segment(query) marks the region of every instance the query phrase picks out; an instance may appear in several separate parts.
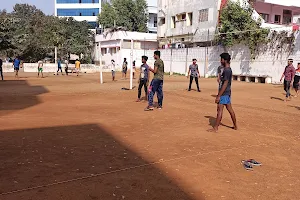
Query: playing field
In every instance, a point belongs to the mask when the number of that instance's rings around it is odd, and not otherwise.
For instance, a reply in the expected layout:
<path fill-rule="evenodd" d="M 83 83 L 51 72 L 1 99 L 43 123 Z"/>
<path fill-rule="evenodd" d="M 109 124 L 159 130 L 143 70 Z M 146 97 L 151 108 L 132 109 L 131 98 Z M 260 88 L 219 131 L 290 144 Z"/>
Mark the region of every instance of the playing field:
<path fill-rule="evenodd" d="M 233 82 L 233 107 L 237 115 L 239 130 L 235 131 L 227 127 L 232 125 L 230 117 L 226 111 L 218 134 L 206 132 L 215 121 L 216 112 L 215 95 L 217 91 L 216 79 L 200 79 L 201 93 L 187 91 L 188 81 L 185 77 L 166 77 L 164 87 L 164 109 L 151 112 L 144 112 L 147 102 L 136 103 L 137 89 L 126 91 L 121 87 L 129 87 L 129 80 L 120 81 L 120 74 L 117 75 L 118 82 L 111 82 L 109 73 L 104 75 L 105 81 L 103 85 L 99 85 L 99 74 L 85 74 L 79 77 L 73 76 L 54 76 L 50 74 L 45 79 L 37 79 L 35 74 L 20 74 L 22 78 L 15 80 L 10 73 L 6 81 L 0 83 L 0 200 L 7 200 L 138 200 L 217 200 L 221 199 L 232 200 L 238 199 L 299 200 L 300 194 L 300 98 L 287 103 L 283 103 L 284 93 L 282 86 Z M 255 167 L 253 171 L 244 170 L 240 160 L 253 158 L 263 163 L 262 167 Z"/>

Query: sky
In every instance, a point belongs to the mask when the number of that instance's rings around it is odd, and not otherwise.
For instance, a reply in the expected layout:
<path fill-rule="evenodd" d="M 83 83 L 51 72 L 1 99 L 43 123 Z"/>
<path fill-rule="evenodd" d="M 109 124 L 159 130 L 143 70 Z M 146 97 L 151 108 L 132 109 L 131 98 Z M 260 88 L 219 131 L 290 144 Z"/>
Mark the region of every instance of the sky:
<path fill-rule="evenodd" d="M 0 10 L 5 9 L 9 12 L 11 12 L 13 10 L 13 6 L 18 3 L 27 3 L 33 5 L 35 5 L 38 9 L 42 10 L 45 14 L 49 15 L 53 15 L 54 13 L 54 0 L 0 0 Z"/>

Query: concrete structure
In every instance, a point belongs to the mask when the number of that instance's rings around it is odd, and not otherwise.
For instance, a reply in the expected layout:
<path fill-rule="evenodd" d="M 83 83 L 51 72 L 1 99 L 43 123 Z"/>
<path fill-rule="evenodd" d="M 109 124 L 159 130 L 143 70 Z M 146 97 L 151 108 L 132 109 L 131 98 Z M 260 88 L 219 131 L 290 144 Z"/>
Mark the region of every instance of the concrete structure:
<path fill-rule="evenodd" d="M 275 0 L 256 0 L 253 5 L 255 10 L 260 14 L 266 24 L 278 25 L 287 26 L 291 26 L 295 24 L 300 22 L 300 17 L 299 19 L 300 11 L 300 3 L 297 3 L 297 1 L 294 1 L 295 4 L 290 4 L 289 2 L 281 1 L 279 2 Z M 264 25 L 265 27 L 268 25 Z"/>
<path fill-rule="evenodd" d="M 220 6 L 221 0 L 216 1 L 198 0 L 158 0 L 158 38 L 160 42 L 160 45 L 176 43 L 199 43 L 209 41 L 213 39 L 212 34 L 210 33 L 215 33 L 218 21 L 218 13 Z"/>
<path fill-rule="evenodd" d="M 97 23 L 97 17 L 101 10 L 101 3 L 106 2 L 108 2 L 104 0 L 54 0 L 55 2 L 55 16 L 64 17 L 73 17 L 75 20 L 80 21 L 88 21 L 88 22 L 91 26 L 91 27 L 95 28 L 98 26 Z"/>
<path fill-rule="evenodd" d="M 101 66 L 107 67 L 111 64 L 111 60 L 114 59 L 118 68 L 120 68 L 122 64 L 124 57 L 129 61 L 131 48 L 131 40 L 133 40 L 133 59 L 137 61 L 138 66 L 142 58 L 140 58 L 146 51 L 151 50 L 152 52 L 158 48 L 157 35 L 152 33 L 128 32 L 123 31 L 119 31 L 114 33 L 105 35 L 105 33 L 100 35 L 96 35 L 95 40 L 95 60 L 97 64 L 101 63 Z"/>
<path fill-rule="evenodd" d="M 157 28 L 158 24 L 157 17 L 158 10 L 157 5 L 157 0 L 147 0 L 148 8 L 149 19 L 148 24 L 147 23 L 149 33 L 157 33 Z"/>

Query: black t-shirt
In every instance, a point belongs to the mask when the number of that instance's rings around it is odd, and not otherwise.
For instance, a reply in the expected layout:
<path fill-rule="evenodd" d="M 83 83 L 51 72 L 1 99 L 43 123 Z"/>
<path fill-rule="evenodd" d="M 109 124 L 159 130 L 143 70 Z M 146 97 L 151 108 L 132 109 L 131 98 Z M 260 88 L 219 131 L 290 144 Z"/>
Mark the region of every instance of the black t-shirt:
<path fill-rule="evenodd" d="M 2 59 L 0 59 L 0 67 L 2 67 L 3 63 Z"/>
<path fill-rule="evenodd" d="M 221 75 L 221 80 L 219 85 L 219 89 L 220 91 L 222 87 L 224 83 L 224 82 L 228 80 L 228 84 L 226 88 L 226 89 L 222 95 L 222 96 L 226 96 L 227 95 L 231 96 L 231 89 L 232 75 L 232 71 L 230 67 L 227 67 L 223 68 L 223 71 Z"/>

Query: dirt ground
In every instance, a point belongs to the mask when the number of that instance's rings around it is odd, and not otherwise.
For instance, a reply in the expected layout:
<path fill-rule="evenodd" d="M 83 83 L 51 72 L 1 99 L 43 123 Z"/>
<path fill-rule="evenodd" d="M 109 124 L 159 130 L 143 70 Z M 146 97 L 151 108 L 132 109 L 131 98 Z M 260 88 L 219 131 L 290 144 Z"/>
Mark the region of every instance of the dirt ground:
<path fill-rule="evenodd" d="M 216 79 L 200 79 L 202 92 L 187 91 L 188 81 L 185 77 L 166 77 L 164 87 L 164 109 L 151 112 L 144 112 L 147 102 L 136 103 L 137 90 L 121 90 L 122 87 L 129 87 L 129 80 L 120 80 L 120 73 L 117 82 L 111 82 L 109 73 L 104 75 L 105 83 L 99 85 L 99 74 L 84 74 L 80 76 L 55 76 L 49 73 L 45 79 L 36 78 L 34 74 L 24 74 L 17 80 L 10 74 L 5 74 L 6 81 L 0 83 L 0 200 L 120 200 L 124 199 L 135 200 L 211 200 L 221 199 L 232 200 L 239 199 L 298 200 L 300 195 L 300 170 L 299 166 L 300 154 L 300 131 L 299 127 L 300 111 L 300 98 L 287 103 L 283 103 L 284 93 L 282 86 L 249 83 L 233 82 L 233 107 L 237 115 L 239 130 L 235 131 L 227 127 L 232 125 L 229 115 L 225 112 L 219 133 L 211 133 L 207 132 L 215 122 L 216 110 L 214 99 L 217 89 Z M 253 171 L 246 171 L 241 164 L 241 160 L 251 158 L 261 161 L 263 166 L 255 167 Z"/>

